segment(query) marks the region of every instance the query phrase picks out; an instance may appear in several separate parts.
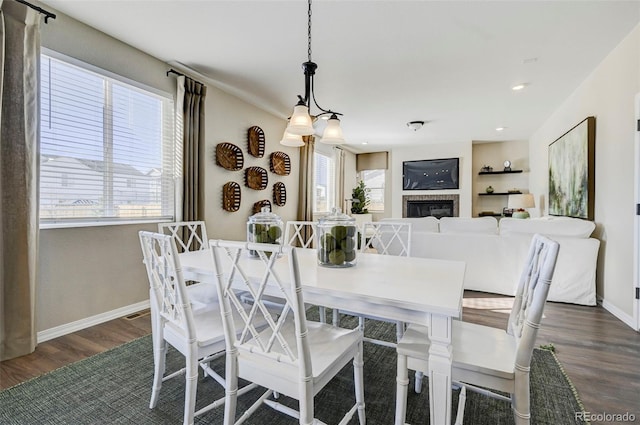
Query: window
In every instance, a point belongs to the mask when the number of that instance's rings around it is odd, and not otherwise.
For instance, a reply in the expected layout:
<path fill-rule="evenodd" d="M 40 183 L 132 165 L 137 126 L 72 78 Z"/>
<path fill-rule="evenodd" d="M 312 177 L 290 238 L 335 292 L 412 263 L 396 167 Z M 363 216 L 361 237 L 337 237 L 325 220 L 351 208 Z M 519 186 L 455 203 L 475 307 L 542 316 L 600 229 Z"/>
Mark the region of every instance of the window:
<path fill-rule="evenodd" d="M 314 154 L 315 170 L 314 183 L 314 197 L 313 201 L 314 209 L 314 213 L 329 213 L 334 206 L 335 200 L 335 174 L 334 170 L 335 166 L 335 160 L 330 156 L 316 151 Z"/>
<path fill-rule="evenodd" d="M 367 209 L 372 212 L 384 212 L 385 182 L 385 169 L 379 169 L 377 170 L 364 170 L 360 172 L 360 177 L 364 182 L 366 187 L 370 189 L 369 193 L 370 203 Z"/>
<path fill-rule="evenodd" d="M 108 76 L 106 71 L 97 70 L 88 65 L 79 65 L 44 54 L 41 57 L 41 129 L 40 212 L 41 223 L 67 223 L 151 219 L 172 219 L 174 215 L 174 178 L 177 172 L 173 127 L 173 101 L 167 97 Z"/>

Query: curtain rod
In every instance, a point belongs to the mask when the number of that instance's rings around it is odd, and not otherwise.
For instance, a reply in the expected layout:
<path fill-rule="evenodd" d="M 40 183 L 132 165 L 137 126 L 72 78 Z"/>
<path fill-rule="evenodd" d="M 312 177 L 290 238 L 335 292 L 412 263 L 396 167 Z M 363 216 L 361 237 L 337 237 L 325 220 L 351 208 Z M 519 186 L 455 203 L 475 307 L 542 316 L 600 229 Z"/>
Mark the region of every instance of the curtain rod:
<path fill-rule="evenodd" d="M 173 69 L 169 69 L 166 73 L 167 76 L 169 76 L 169 74 L 175 74 L 178 76 L 184 76 L 188 78 L 190 78 L 197 83 L 202 85 L 204 86 L 206 85 L 192 78 L 187 76 L 184 74 Z"/>
<path fill-rule="evenodd" d="M 50 12 L 30 3 L 24 0 L 16 0 L 16 1 L 29 7 L 44 15 L 45 15 L 44 20 L 45 24 L 47 24 L 49 18 L 56 19 L 56 15 Z"/>

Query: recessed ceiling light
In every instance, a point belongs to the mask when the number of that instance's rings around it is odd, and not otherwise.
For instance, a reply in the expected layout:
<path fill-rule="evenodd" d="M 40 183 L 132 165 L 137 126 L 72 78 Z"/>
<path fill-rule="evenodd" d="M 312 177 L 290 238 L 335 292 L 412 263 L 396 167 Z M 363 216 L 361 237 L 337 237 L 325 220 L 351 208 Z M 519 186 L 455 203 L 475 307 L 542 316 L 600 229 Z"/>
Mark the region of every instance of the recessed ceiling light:
<path fill-rule="evenodd" d="M 519 84 L 512 86 L 512 90 L 515 91 L 519 91 L 524 89 L 528 84 L 524 83 L 520 83 L 522 84 Z"/>
<path fill-rule="evenodd" d="M 368 142 L 362 142 L 362 145 L 368 145 Z"/>
<path fill-rule="evenodd" d="M 499 132 L 503 131 L 507 128 L 505 127 L 497 127 L 495 130 Z"/>

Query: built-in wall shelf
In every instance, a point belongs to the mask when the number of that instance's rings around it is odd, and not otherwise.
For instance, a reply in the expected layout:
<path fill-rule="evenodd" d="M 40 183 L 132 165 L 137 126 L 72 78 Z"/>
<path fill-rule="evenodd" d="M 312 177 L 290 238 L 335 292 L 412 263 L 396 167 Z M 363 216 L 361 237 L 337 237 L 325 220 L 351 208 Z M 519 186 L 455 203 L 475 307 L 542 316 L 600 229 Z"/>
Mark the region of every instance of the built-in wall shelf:
<path fill-rule="evenodd" d="M 502 170 L 504 171 L 482 171 L 477 174 L 481 175 L 485 175 L 506 174 L 510 174 L 521 173 L 524 171 L 522 170 L 514 170 L 506 171 Z"/>
<path fill-rule="evenodd" d="M 522 194 L 522 192 L 520 191 L 514 191 L 510 192 L 501 192 L 483 193 L 479 193 L 480 196 L 501 196 L 515 194 Z"/>
<path fill-rule="evenodd" d="M 480 213 L 479 213 L 478 217 L 502 217 L 502 214 L 500 213 L 496 213 L 482 212 Z"/>

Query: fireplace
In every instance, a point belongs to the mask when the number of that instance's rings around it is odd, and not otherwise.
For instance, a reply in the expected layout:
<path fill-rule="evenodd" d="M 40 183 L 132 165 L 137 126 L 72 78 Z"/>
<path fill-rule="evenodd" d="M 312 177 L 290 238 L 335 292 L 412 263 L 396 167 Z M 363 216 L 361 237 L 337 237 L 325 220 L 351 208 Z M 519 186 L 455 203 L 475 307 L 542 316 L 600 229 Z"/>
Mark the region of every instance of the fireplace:
<path fill-rule="evenodd" d="M 433 216 L 437 218 L 446 217 L 459 217 L 459 195 L 405 195 L 403 198 L 403 217 L 420 217 Z"/>
<path fill-rule="evenodd" d="M 437 218 L 446 217 L 453 217 L 453 201 L 449 200 L 430 200 L 425 201 L 407 201 L 407 217 L 420 217 L 433 216 Z"/>

